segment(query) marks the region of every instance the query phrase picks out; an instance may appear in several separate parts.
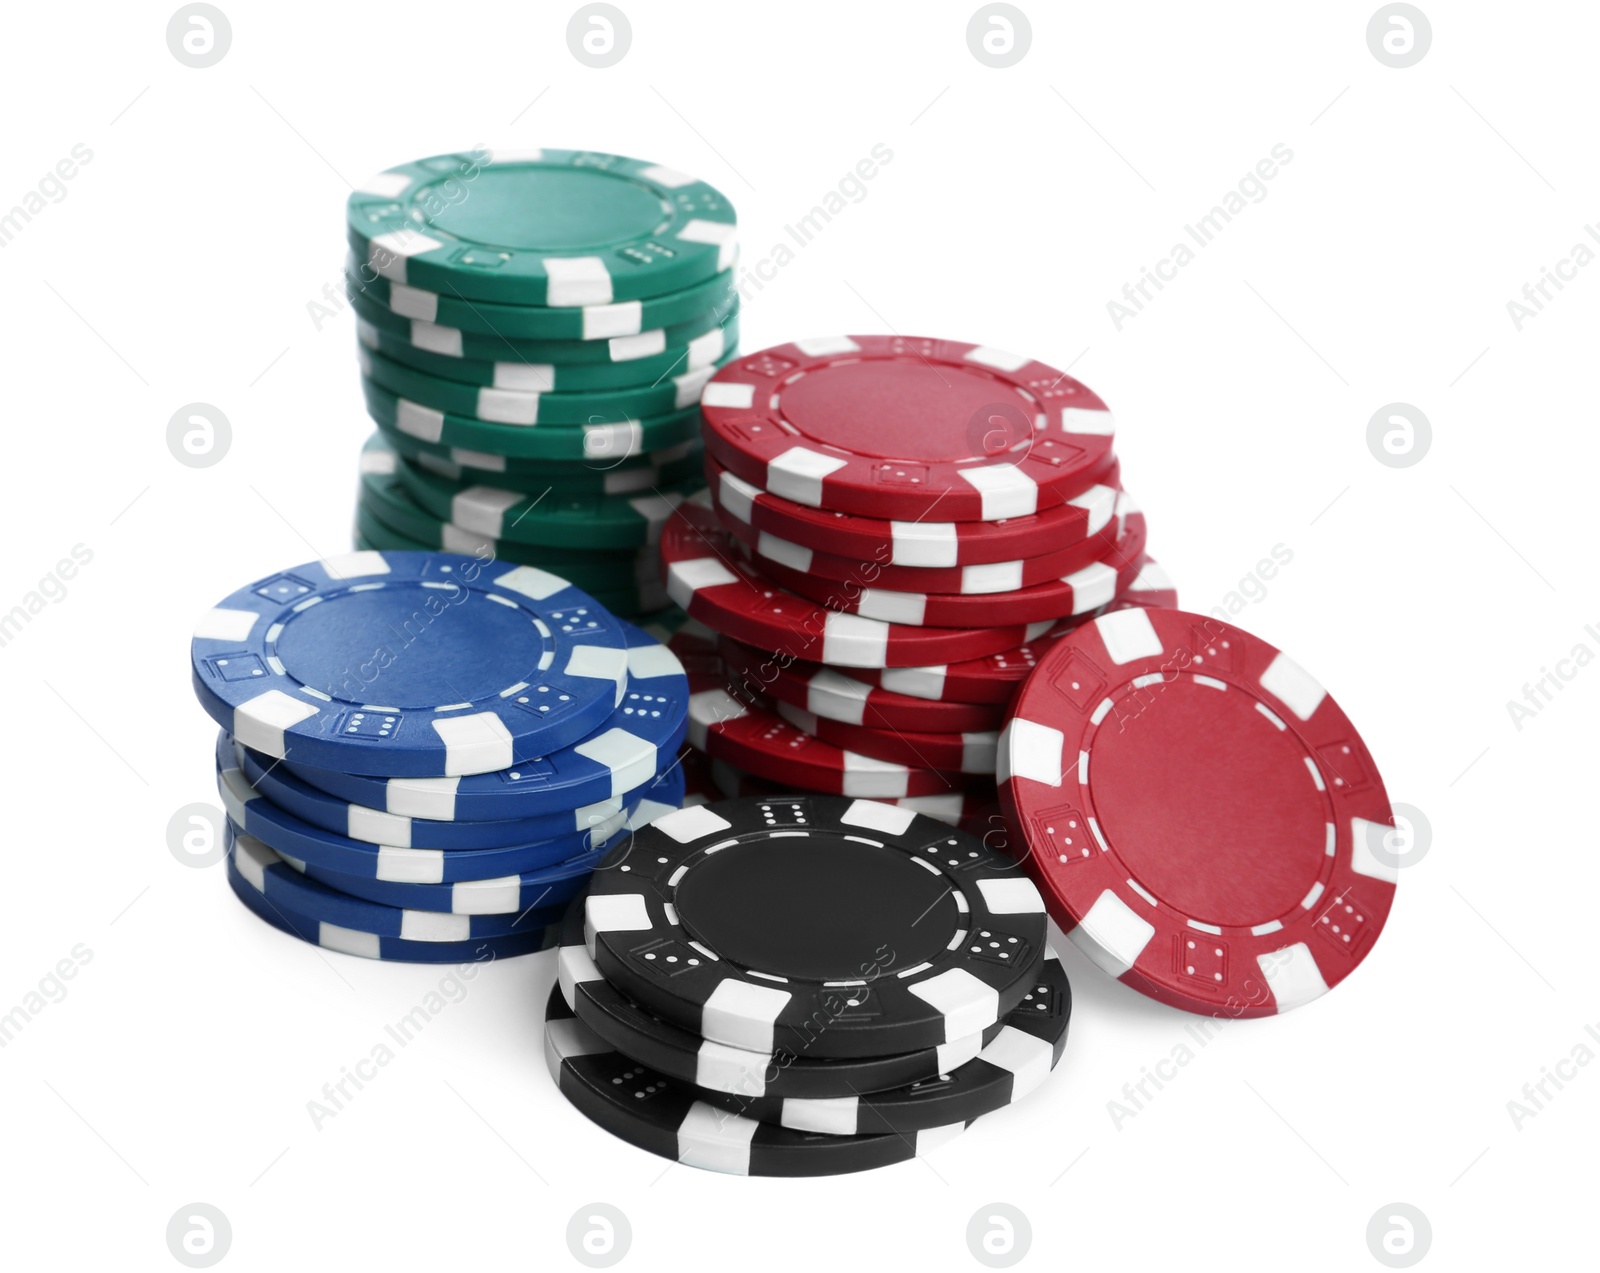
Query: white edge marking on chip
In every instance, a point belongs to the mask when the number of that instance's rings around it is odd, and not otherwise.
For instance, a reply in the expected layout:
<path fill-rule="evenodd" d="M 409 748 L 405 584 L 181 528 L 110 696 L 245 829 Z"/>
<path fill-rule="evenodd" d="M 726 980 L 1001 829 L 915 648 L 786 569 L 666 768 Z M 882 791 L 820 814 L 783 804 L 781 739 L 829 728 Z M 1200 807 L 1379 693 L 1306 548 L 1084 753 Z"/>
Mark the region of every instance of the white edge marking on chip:
<path fill-rule="evenodd" d="M 982 879 L 978 881 L 978 888 L 990 912 L 997 915 L 1040 914 L 1044 912 L 1043 900 L 1032 880 L 1021 874 L 1011 877 L 996 879 Z"/>
<path fill-rule="evenodd" d="M 903 834 L 911 825 L 917 816 L 916 811 L 875 801 L 865 800 L 856 800 L 841 814 L 840 821 L 845 825 L 865 827 L 884 834 L 897 835 Z"/>
<path fill-rule="evenodd" d="M 653 827 L 679 843 L 686 844 L 705 837 L 721 834 L 731 829 L 733 824 L 704 806 L 683 809 L 656 820 Z"/>
<path fill-rule="evenodd" d="M 468 715 L 435 718 L 430 722 L 445 749 L 445 776 L 455 776 L 498 771 L 515 763 L 513 738 L 505 723 L 493 712 L 481 712 Z"/>
<path fill-rule="evenodd" d="M 1327 697 L 1327 692 L 1317 680 L 1286 655 L 1279 652 L 1260 677 L 1260 685 L 1286 706 L 1300 721 L 1309 721 Z"/>
<path fill-rule="evenodd" d="M 714 989 L 701 1008 L 701 1035 L 735 1047 L 771 1054 L 774 1047 L 774 1023 L 793 998 L 791 992 L 773 986 L 759 986 L 726 976 Z"/>
<path fill-rule="evenodd" d="M 1010 372 L 1015 372 L 1030 364 L 1034 360 L 994 348 L 979 346 L 970 350 L 963 356 L 964 360 Z"/>
<path fill-rule="evenodd" d="M 855 1135 L 859 1126 L 860 1099 L 855 1097 L 792 1099 L 783 1100 L 780 1116 L 780 1125 L 794 1130 L 833 1135 Z"/>
<path fill-rule="evenodd" d="M 612 338 L 609 342 L 609 353 L 611 362 L 626 362 L 657 355 L 666 351 L 665 329 L 655 329 L 650 331 Z"/>
<path fill-rule="evenodd" d="M 922 567 L 952 567 L 958 565 L 959 551 L 958 524 L 947 523 L 891 521 L 891 564 Z"/>
<path fill-rule="evenodd" d="M 444 413 L 404 399 L 396 398 L 395 427 L 401 432 L 428 442 L 439 443 L 442 437 Z"/>
<path fill-rule="evenodd" d="M 444 821 L 455 821 L 456 799 L 460 778 L 391 778 L 384 783 L 386 811 L 396 816 Z"/>
<path fill-rule="evenodd" d="M 764 492 L 728 471 L 723 471 L 719 477 L 717 502 L 724 510 L 747 524 L 751 523 L 755 499 Z"/>
<path fill-rule="evenodd" d="M 318 714 L 319 708 L 278 690 L 270 690 L 234 708 L 231 731 L 236 741 L 242 745 L 280 759 L 286 755 L 285 733 L 288 729 Z"/>
<path fill-rule="evenodd" d="M 1068 936 L 1081 951 L 1111 976 L 1120 977 L 1134 966 L 1142 952 L 1155 935 L 1154 925 L 1137 915 L 1115 892 L 1103 891 Z"/>
<path fill-rule="evenodd" d="M 391 283 L 389 290 L 389 309 L 400 316 L 414 320 L 432 323 L 437 322 L 439 296 L 435 293 L 398 283 Z"/>
<path fill-rule="evenodd" d="M 813 357 L 859 352 L 861 347 L 848 336 L 838 335 L 810 338 L 794 341 L 794 345 L 804 353 Z"/>
<path fill-rule="evenodd" d="M 627 683 L 628 655 L 626 649 L 596 644 L 581 644 L 573 647 L 564 670 L 565 675 L 610 682 L 617 686 L 613 706 L 619 706 L 625 694 Z"/>
<path fill-rule="evenodd" d="M 1003 753 L 1007 773 L 1011 778 L 1022 778 L 1056 788 L 1061 786 L 1067 760 L 1064 732 L 1046 724 L 1015 716 L 1002 731 L 999 749 Z"/>
<path fill-rule="evenodd" d="M 520 493 L 487 486 L 473 486 L 459 491 L 451 497 L 451 522 L 471 532 L 495 538 L 502 536 L 506 512 L 522 501 L 523 497 Z"/>
<path fill-rule="evenodd" d="M 401 910 L 400 939 L 408 941 L 431 942 L 454 942 L 471 940 L 471 916 L 466 914 L 409 910 Z"/>
<path fill-rule="evenodd" d="M 464 344 L 463 333 L 458 329 L 427 322 L 412 321 L 410 335 L 411 343 L 420 349 L 440 355 L 459 358 L 463 356 Z"/>
<path fill-rule="evenodd" d="M 1387 848 L 1388 837 L 1396 833 L 1394 828 L 1362 818 L 1351 818 L 1351 868 L 1359 874 L 1395 885 L 1399 883 L 1399 866 L 1379 855 L 1380 848 L 1385 855 L 1393 852 Z"/>
<path fill-rule="evenodd" d="M 611 275 L 602 258 L 593 256 L 547 257 L 542 259 L 547 278 L 547 306 L 566 308 L 610 304 L 614 298 L 614 289 Z"/>
<path fill-rule="evenodd" d="M 1012 1073 L 1011 1102 L 1016 1102 L 1038 1088 L 1051 1073 L 1054 1054 L 1053 1046 L 1045 1040 L 1010 1026 L 1004 1026 L 994 1040 L 980 1054 L 982 1061 Z"/>
<path fill-rule="evenodd" d="M 1315 1000 L 1328 992 L 1329 987 L 1309 947 L 1304 942 L 1295 944 L 1259 955 L 1256 960 L 1273 994 L 1276 1010 L 1281 1013 Z"/>
<path fill-rule="evenodd" d="M 767 489 L 773 495 L 812 507 L 821 507 L 823 502 L 823 485 L 826 477 L 846 466 L 846 461 L 823 454 L 809 447 L 794 446 L 768 461 L 766 471 Z"/>
<path fill-rule="evenodd" d="M 572 586 L 566 579 L 531 566 L 522 565 L 508 571 L 491 580 L 494 585 L 537 601 L 542 601 Z"/>
<path fill-rule="evenodd" d="M 401 171 L 383 171 L 362 179 L 357 188 L 357 193 L 370 194 L 378 197 L 394 199 L 405 193 L 413 183 L 413 178 Z"/>
<path fill-rule="evenodd" d="M 346 833 L 349 838 L 379 845 L 390 845 L 408 848 L 412 847 L 412 821 L 409 817 L 353 804 L 346 804 Z"/>
<path fill-rule="evenodd" d="M 375 934 L 360 932 L 326 922 L 319 922 L 318 945 L 324 948 L 369 959 L 381 959 L 382 938 Z"/>
<path fill-rule="evenodd" d="M 1108 524 L 1118 508 L 1118 493 L 1116 489 L 1105 485 L 1097 485 L 1067 502 L 1085 511 L 1087 518 L 1087 537 L 1095 535 Z"/>
<path fill-rule="evenodd" d="M 941 699 L 947 675 L 947 665 L 931 665 L 918 667 L 883 669 L 880 678 L 881 687 L 885 690 L 936 701 Z"/>
<path fill-rule="evenodd" d="M 642 330 L 642 303 L 637 300 L 612 304 L 586 306 L 582 308 L 582 340 L 595 340 L 639 334 Z"/>
<path fill-rule="evenodd" d="M 701 402 L 703 407 L 737 410 L 749 410 L 753 405 L 755 389 L 753 385 L 736 382 L 713 381 L 707 383 L 703 392 Z"/>
<path fill-rule="evenodd" d="M 758 1098 L 765 1094 L 765 1071 L 772 1062 L 770 1056 L 703 1040 L 697 1050 L 695 1083 L 710 1090 Z"/>
<path fill-rule="evenodd" d="M 264 893 L 267 868 L 277 864 L 280 860 L 277 854 L 257 838 L 243 832 L 236 832 L 233 838 L 234 847 L 233 856 L 235 868 L 258 893 Z"/>
<path fill-rule="evenodd" d="M 200 616 L 192 634 L 195 639 L 240 642 L 248 638 L 258 619 L 262 617 L 253 611 L 215 608 Z"/>
<path fill-rule="evenodd" d="M 493 879 L 460 881 L 453 884 L 451 892 L 452 913 L 460 916 L 513 914 L 523 910 L 521 880 L 519 876 L 514 875 Z"/>
<path fill-rule="evenodd" d="M 1112 436 L 1115 432 L 1115 421 L 1111 411 L 1102 409 L 1078 408 L 1067 407 L 1061 411 L 1061 420 L 1063 431 L 1068 433 L 1095 436 Z"/>
<path fill-rule="evenodd" d="M 751 1144 L 761 1125 L 757 1121 L 721 1110 L 704 1102 L 695 1101 L 677 1130 L 678 1161 L 701 1169 L 748 1177 L 750 1170 Z"/>
<path fill-rule="evenodd" d="M 999 999 L 997 991 L 961 968 L 951 968 L 935 976 L 910 984 L 908 988 L 912 994 L 933 1006 L 944 1017 L 945 1041 L 981 1032 L 999 1018 Z"/>
<path fill-rule="evenodd" d="M 1137 659 L 1160 655 L 1165 649 L 1147 611 L 1140 607 L 1105 614 L 1093 621 L 1108 655 L 1114 663 L 1121 665 Z"/>
<path fill-rule="evenodd" d="M 986 522 L 1033 515 L 1038 511 L 1038 484 L 1033 478 L 1013 464 L 986 464 L 959 469 L 957 474 L 980 494 L 982 520 Z"/>
<path fill-rule="evenodd" d="M 823 650 L 821 662 L 867 668 L 881 668 L 886 661 L 890 626 L 877 620 L 824 610 Z"/>
<path fill-rule="evenodd" d="M 548 1068 L 557 1085 L 561 1083 L 562 1063 L 566 1058 L 604 1053 L 614 1051 L 576 1018 L 547 1020 L 545 1027 L 545 1053 Z"/>
<path fill-rule="evenodd" d="M 856 601 L 857 611 L 861 616 L 888 623 L 895 623 L 914 626 L 923 626 L 926 613 L 927 598 L 924 594 L 869 588 L 862 588 Z"/>
<path fill-rule="evenodd" d="M 642 894 L 634 892 L 607 894 L 592 894 L 585 900 L 585 922 L 589 931 L 597 933 L 648 931 L 653 927 L 647 904 Z"/>
<path fill-rule="evenodd" d="M 331 580 L 340 581 L 392 574 L 391 567 L 381 552 L 370 550 L 358 550 L 323 558 L 320 565 Z"/>
<path fill-rule="evenodd" d="M 603 980 L 603 976 L 583 945 L 562 945 L 558 952 L 558 983 L 569 1008 L 574 1008 L 576 999 L 575 988 L 579 984 Z"/>
<path fill-rule="evenodd" d="M 477 389 L 475 415 L 479 420 L 511 426 L 532 426 L 538 423 L 541 393 L 484 386 Z"/>

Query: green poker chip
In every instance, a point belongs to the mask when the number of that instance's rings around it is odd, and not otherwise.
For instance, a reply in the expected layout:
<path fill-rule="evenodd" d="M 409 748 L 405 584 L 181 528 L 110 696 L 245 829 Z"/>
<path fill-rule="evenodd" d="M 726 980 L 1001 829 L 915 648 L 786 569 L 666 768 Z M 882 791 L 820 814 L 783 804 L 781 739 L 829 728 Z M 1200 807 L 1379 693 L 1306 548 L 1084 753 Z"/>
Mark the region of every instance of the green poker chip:
<path fill-rule="evenodd" d="M 736 254 L 735 210 L 723 195 L 708 184 L 658 164 L 596 152 L 549 150 L 493 154 L 482 149 L 470 153 L 441 155 L 388 169 L 363 183 L 346 202 L 351 247 L 379 275 L 403 285 L 499 303 L 526 306 L 577 307 L 656 297 L 688 288 L 729 269 Z"/>
<path fill-rule="evenodd" d="M 362 452 L 362 481 L 358 511 L 392 533 L 432 551 L 445 551 L 536 566 L 550 570 L 584 587 L 619 588 L 659 578 L 658 554 L 652 546 L 636 550 L 587 550 L 535 545 L 494 539 L 442 521 L 415 503 L 396 474 L 384 473 L 382 453 Z"/>
<path fill-rule="evenodd" d="M 629 495 L 675 486 L 703 476 L 705 460 L 702 444 L 693 442 L 616 464 L 563 464 L 555 461 L 515 462 L 493 455 L 435 446 L 399 433 L 383 432 L 390 445 L 409 462 L 452 482 L 483 484 L 535 494 L 551 489 L 567 494 Z"/>
<path fill-rule="evenodd" d="M 514 426 L 559 425 L 611 422 L 684 410 L 697 405 L 705 385 L 722 364 L 682 373 L 652 385 L 618 389 L 565 393 L 471 385 L 426 374 L 358 345 L 358 360 L 364 376 L 398 396 L 434 409 L 487 422 Z"/>
<path fill-rule="evenodd" d="M 599 461 L 622 459 L 680 444 L 698 437 L 702 418 L 698 406 L 667 415 L 599 424 L 563 425 L 534 428 L 490 423 L 440 411 L 400 398 L 363 376 L 362 385 L 369 414 L 385 432 L 399 432 L 433 444 L 532 460 Z"/>
<path fill-rule="evenodd" d="M 523 340 L 500 334 L 484 335 L 403 317 L 361 293 L 348 296 L 358 321 L 382 333 L 403 338 L 416 348 L 443 357 L 498 361 L 518 361 L 562 367 L 619 365 L 659 355 L 671 349 L 681 347 L 719 328 L 740 312 L 737 294 L 728 304 L 711 308 L 680 323 L 631 335 L 588 340 Z"/>
<path fill-rule="evenodd" d="M 399 317 L 486 335 L 525 340 L 597 340 L 637 334 L 690 321 L 713 311 L 725 312 L 735 294 L 732 271 L 723 272 L 683 290 L 647 299 L 577 307 L 546 308 L 500 304 L 419 289 L 391 282 L 352 262 L 345 275 L 350 296 L 363 295 Z"/>
<path fill-rule="evenodd" d="M 684 497 L 704 484 L 698 475 L 675 490 L 655 490 L 633 495 L 568 494 L 550 489 L 536 494 L 451 481 L 399 457 L 380 434 L 368 440 L 362 454 L 362 469 L 388 467 L 424 512 L 465 531 L 496 541 L 550 547 L 576 546 L 589 549 L 635 549 L 657 543 L 664 524 Z"/>
<path fill-rule="evenodd" d="M 416 346 L 405 337 L 386 332 L 365 321 L 358 319 L 358 338 L 364 347 L 416 372 L 444 380 L 513 391 L 563 393 L 606 391 L 654 385 L 677 376 L 715 367 L 737 350 L 739 328 L 736 314 L 724 324 L 662 353 L 619 363 L 564 364 L 529 360 L 510 354 L 493 361 L 436 354 Z"/>

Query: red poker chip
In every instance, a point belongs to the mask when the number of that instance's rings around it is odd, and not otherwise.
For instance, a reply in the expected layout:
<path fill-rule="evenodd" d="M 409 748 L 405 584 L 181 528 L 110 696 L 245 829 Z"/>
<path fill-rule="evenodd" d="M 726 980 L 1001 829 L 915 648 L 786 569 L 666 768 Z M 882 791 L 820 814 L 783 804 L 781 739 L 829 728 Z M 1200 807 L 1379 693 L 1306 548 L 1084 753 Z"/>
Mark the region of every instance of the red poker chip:
<path fill-rule="evenodd" d="M 757 692 L 804 709 L 826 719 L 880 729 L 940 733 L 999 731 L 1005 713 L 1002 705 L 931 701 L 899 694 L 873 686 L 831 667 L 785 659 L 724 637 L 718 643 L 718 650 L 731 685 L 746 695 Z"/>
<path fill-rule="evenodd" d="M 703 493 L 682 503 L 662 529 L 661 550 L 668 595 L 689 615 L 719 632 L 754 645 L 795 657 L 847 667 L 878 668 L 921 665 L 931 662 L 977 658 L 1018 646 L 1046 629 L 1019 624 L 969 628 L 935 628 L 886 623 L 870 618 L 831 611 L 778 586 L 770 577 L 744 559 L 744 552 L 702 501 Z"/>
<path fill-rule="evenodd" d="M 990 348 L 952 341 L 894 336 L 838 336 L 781 345 L 731 361 L 707 384 L 701 397 L 707 447 L 725 467 L 776 496 L 808 506 L 882 517 L 986 522 L 1033 515 L 1089 488 L 1112 456 L 1114 422 L 1103 402 L 1080 382 L 1045 364 Z"/>
<path fill-rule="evenodd" d="M 821 740 L 792 725 L 765 706 L 745 702 L 721 687 L 690 694 L 688 742 L 714 759 L 727 761 L 750 773 L 790 789 L 869 799 L 884 799 L 944 794 L 961 788 L 961 777 L 864 756 Z"/>
<path fill-rule="evenodd" d="M 881 730 L 829 720 L 787 703 L 779 702 L 776 706 L 777 713 L 790 724 L 824 741 L 877 759 L 970 775 L 993 775 L 996 770 L 997 731 L 949 734 Z"/>
<path fill-rule="evenodd" d="M 1370 952 L 1387 918 L 1399 872 L 1385 841 L 1393 816 L 1379 771 L 1351 722 L 1318 682 L 1270 644 L 1221 620 L 1174 610 L 1134 607 L 1101 616 L 1064 637 L 1044 656 L 1014 702 L 1000 745 L 1001 802 L 1028 845 L 1027 863 L 1059 925 L 1086 954 L 1110 974 L 1163 1003 L 1203 1014 L 1269 1016 L 1311 1002 L 1344 979 Z"/>
<path fill-rule="evenodd" d="M 836 611 L 892 623 L 923 627 L 975 627 L 985 623 L 1031 623 L 1081 615 L 1111 604 L 1133 584 L 1146 541 L 1145 518 L 1133 508 L 1122 519 L 1124 528 L 1112 553 L 1063 577 L 1010 592 L 990 594 L 944 594 L 904 592 L 865 584 L 858 578 L 843 583 L 761 559 L 759 568 L 778 585 Z"/>
<path fill-rule="evenodd" d="M 1102 530 L 1113 518 L 1121 473 L 1114 459 L 1090 487 L 1066 501 L 1029 516 L 996 521 L 888 520 L 882 515 L 858 516 L 838 511 L 817 509 L 777 497 L 733 473 L 707 455 L 707 474 L 720 510 L 740 520 L 757 533 L 768 533 L 818 551 L 893 565 L 924 568 L 946 568 L 1004 562 L 1069 548 Z"/>
<path fill-rule="evenodd" d="M 883 801 L 965 829 L 972 825 L 984 827 L 982 834 L 994 831 L 1003 818 L 999 813 L 998 794 L 991 781 L 972 788 L 935 795 L 892 798 Z M 799 790 L 793 786 L 766 780 L 744 772 L 724 761 L 706 760 L 707 768 L 721 796 L 727 798 L 768 797 Z M 1003 851 L 1003 845 L 996 839 L 990 846 Z"/>
<path fill-rule="evenodd" d="M 723 525 L 755 554 L 758 566 L 770 561 L 791 570 L 842 583 L 901 592 L 965 595 L 987 595 L 1008 593 L 1063 578 L 1112 555 L 1124 528 L 1122 517 L 1115 517 L 1091 536 L 1067 548 L 1037 556 L 986 564 L 948 567 L 924 567 L 887 564 L 876 556 L 844 556 L 820 552 L 766 531 L 760 531 L 721 508 L 714 486 L 711 490 L 712 505 Z"/>
<path fill-rule="evenodd" d="M 910 697 L 932 701 L 1006 705 L 1046 651 L 1063 635 L 1085 622 L 1093 615 L 1070 618 L 1015 649 L 977 659 L 952 664 L 890 669 L 850 669 L 851 678 Z M 1147 556 L 1143 558 L 1133 586 L 1106 609 L 1110 610 L 1166 603 L 1176 604 L 1176 592 L 1159 566 Z"/>

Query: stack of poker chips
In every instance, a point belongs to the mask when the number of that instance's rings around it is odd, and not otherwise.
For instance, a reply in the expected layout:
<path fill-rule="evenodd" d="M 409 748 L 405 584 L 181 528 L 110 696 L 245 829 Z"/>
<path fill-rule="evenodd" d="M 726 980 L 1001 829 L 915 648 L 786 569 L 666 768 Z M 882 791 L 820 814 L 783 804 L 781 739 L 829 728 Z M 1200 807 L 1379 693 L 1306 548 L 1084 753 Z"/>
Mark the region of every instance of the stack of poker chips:
<path fill-rule="evenodd" d="M 618 618 L 567 581 L 534 567 L 440 553 L 360 551 L 291 568 L 240 589 L 201 618 L 192 645 L 193 683 L 202 707 L 223 728 L 216 749 L 217 782 L 225 809 L 229 882 L 243 903 L 270 924 L 326 948 L 374 959 L 450 963 L 529 953 L 553 944 L 565 905 L 582 890 L 607 848 L 682 802 L 683 778 L 675 756 L 684 736 L 689 683 L 678 660 L 656 639 Z"/>
<path fill-rule="evenodd" d="M 1070 1020 L 1071 992 L 1061 964 L 1048 948 L 1044 904 L 1031 881 L 1008 858 L 958 829 L 886 803 L 812 795 L 719 801 L 664 815 L 605 860 L 562 926 L 556 985 L 545 1004 L 547 1062 L 563 1095 L 586 1117 L 633 1146 L 689 1166 L 738 1175 L 809 1176 L 861 1171 L 921 1157 L 1039 1087 L 1063 1055 Z"/>
<path fill-rule="evenodd" d="M 801 790 L 880 799 L 928 800 L 970 826 L 992 817 L 998 736 L 1009 701 L 1044 651 L 1087 618 L 1120 606 L 1175 604 L 1170 583 L 1146 553 L 1146 519 L 1121 488 L 1110 411 L 1075 379 L 1040 363 L 984 347 L 930 339 L 856 336 L 805 340 L 734 359 L 708 382 L 702 400 L 709 489 L 681 505 L 661 539 L 668 595 L 696 622 L 675 639 L 699 657 L 706 628 L 714 632 L 720 683 L 696 689 L 689 733 L 728 795 Z"/>
<path fill-rule="evenodd" d="M 548 150 L 437 156 L 379 173 L 349 198 L 347 286 L 358 323 L 358 355 L 367 407 L 380 432 L 363 452 L 357 546 L 381 549 L 441 549 L 537 565 L 565 575 L 615 612 L 634 618 L 663 606 L 655 542 L 677 502 L 704 485 L 698 401 L 706 381 L 735 354 L 738 338 L 734 209 L 715 188 L 671 169 L 610 154 Z"/>

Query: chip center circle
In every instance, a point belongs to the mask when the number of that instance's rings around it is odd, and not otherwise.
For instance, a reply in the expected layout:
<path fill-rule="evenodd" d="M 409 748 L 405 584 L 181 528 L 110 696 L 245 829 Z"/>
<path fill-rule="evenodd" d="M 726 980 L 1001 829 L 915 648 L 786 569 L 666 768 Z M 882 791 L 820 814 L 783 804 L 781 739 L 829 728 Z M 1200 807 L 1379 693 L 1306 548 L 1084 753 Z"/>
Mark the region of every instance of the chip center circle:
<path fill-rule="evenodd" d="M 974 368 L 907 358 L 855 360 L 817 368 L 781 387 L 778 404 L 785 420 L 809 439 L 857 455 L 915 461 L 954 461 L 985 457 L 985 440 L 998 428 L 1008 435 L 1015 432 L 1015 420 L 1033 420 L 1040 405 L 1014 388 Z"/>
<path fill-rule="evenodd" d="M 1329 801 L 1315 786 L 1307 763 L 1316 764 L 1292 729 L 1280 729 L 1257 709 L 1257 700 L 1235 686 L 1219 692 L 1186 676 L 1138 691 L 1108 715 L 1090 741 L 1089 786 L 1094 815 L 1112 852 L 1140 887 L 1183 916 L 1226 928 L 1247 928 L 1296 914 L 1327 867 Z"/>
<path fill-rule="evenodd" d="M 417 709 L 488 699 L 519 681 L 535 682 L 548 644 L 525 610 L 493 602 L 469 589 L 427 587 L 404 581 L 336 594 L 289 616 L 273 649 L 291 678 L 340 702 Z"/>
<path fill-rule="evenodd" d="M 705 856 L 680 880 L 674 901 L 686 931 L 724 959 L 749 969 L 807 981 L 870 981 L 939 958 L 961 921 L 944 875 L 924 869 L 901 851 L 864 844 L 825 832 L 742 843 Z"/>
<path fill-rule="evenodd" d="M 513 164 L 484 166 L 470 183 L 455 177 L 427 188 L 429 197 L 419 201 L 428 212 L 425 223 L 467 243 L 518 251 L 558 253 L 597 249 L 649 237 L 668 218 L 660 198 L 649 189 L 621 175 L 590 168 L 550 168 Z M 466 197 L 447 199 L 447 194 L 464 188 Z"/>

